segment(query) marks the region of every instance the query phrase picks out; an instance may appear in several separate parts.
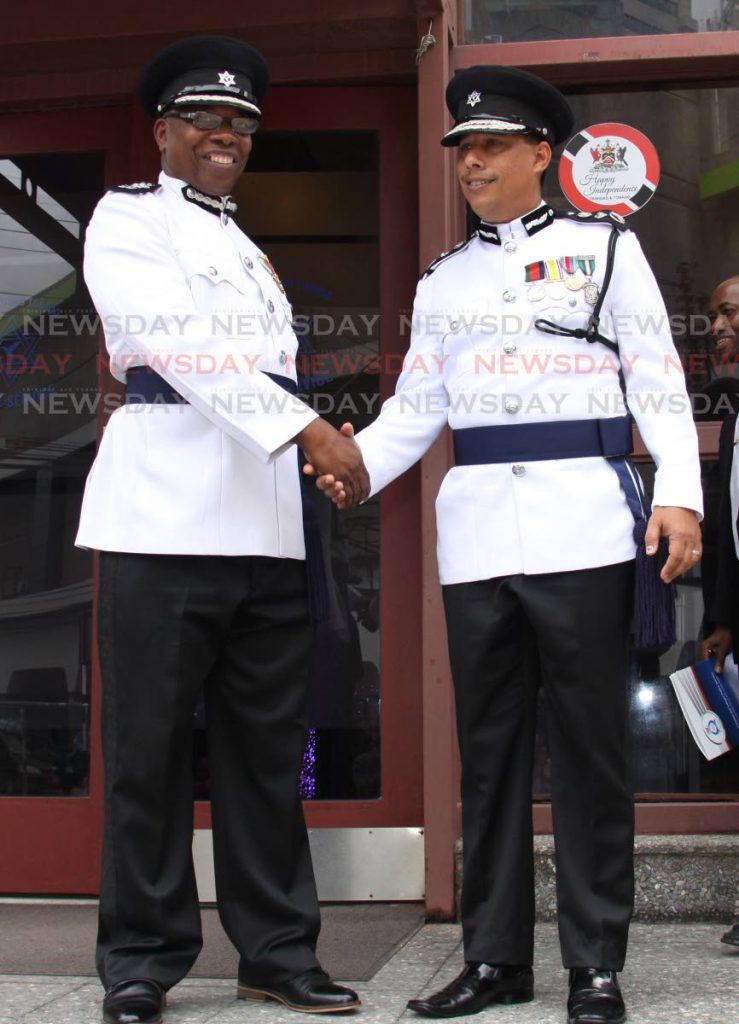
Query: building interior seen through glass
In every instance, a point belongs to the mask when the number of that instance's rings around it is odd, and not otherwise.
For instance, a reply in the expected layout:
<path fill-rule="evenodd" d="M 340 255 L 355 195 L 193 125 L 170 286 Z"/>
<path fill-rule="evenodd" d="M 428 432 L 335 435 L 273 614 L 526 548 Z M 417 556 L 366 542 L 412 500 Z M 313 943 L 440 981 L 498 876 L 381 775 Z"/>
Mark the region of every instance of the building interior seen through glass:
<path fill-rule="evenodd" d="M 83 229 L 103 188 L 103 155 L 87 154 L 47 154 L 0 160 L 0 437 L 0 795 L 45 796 L 81 796 L 88 790 L 91 639 L 92 555 L 73 546 L 84 482 L 94 455 L 98 401 L 97 372 L 97 328 L 81 275 Z"/>
<path fill-rule="evenodd" d="M 464 33 L 466 43 L 490 43 L 657 34 L 731 30 L 739 28 L 739 7 L 735 0 L 606 0 L 596 3 L 573 0 L 465 0 Z"/>
<path fill-rule="evenodd" d="M 666 302 L 673 338 L 683 367 L 696 421 L 719 421 L 739 408 L 739 354 L 719 354 L 709 330 L 709 297 L 718 284 L 739 272 L 739 88 L 685 89 L 570 96 L 577 129 L 608 122 L 628 123 L 642 132 L 655 144 L 661 164 L 661 177 L 656 194 L 645 207 L 628 218 L 645 251 Z M 681 580 L 677 587 L 677 643 L 665 654 L 634 657 L 630 678 L 633 778 L 636 791 L 645 795 L 686 793 L 706 796 L 739 793 L 739 748 L 708 763 L 702 756 L 688 732 L 668 678 L 670 673 L 697 660 L 699 641 L 712 630 L 710 611 L 716 575 L 716 538 L 718 497 L 716 451 L 701 458 L 705 508 L 702 561 Z M 534 792 L 544 799 L 549 796 L 549 762 L 542 716 Z M 556 166 L 546 174 L 545 198 L 558 209 L 570 208 L 559 187 Z M 638 465 L 647 490 L 651 491 L 655 467 L 650 461 Z"/>
<path fill-rule="evenodd" d="M 336 427 L 349 420 L 357 433 L 379 412 L 379 355 L 380 351 L 378 143 L 374 132 L 266 132 L 258 134 L 247 172 L 237 188 L 237 223 L 262 247 L 278 273 L 293 307 L 293 326 L 299 340 L 297 370 L 300 393 L 313 408 Z M 306 478 L 304 493 L 320 526 L 328 589 L 328 613 L 317 625 L 311 672 L 310 730 L 300 783 L 303 799 L 379 798 L 381 794 L 380 749 L 379 500 L 375 497 L 353 511 L 339 513 Z M 196 718 L 194 766 L 196 797 L 207 800 L 209 792 L 207 743 L 201 709 Z"/>

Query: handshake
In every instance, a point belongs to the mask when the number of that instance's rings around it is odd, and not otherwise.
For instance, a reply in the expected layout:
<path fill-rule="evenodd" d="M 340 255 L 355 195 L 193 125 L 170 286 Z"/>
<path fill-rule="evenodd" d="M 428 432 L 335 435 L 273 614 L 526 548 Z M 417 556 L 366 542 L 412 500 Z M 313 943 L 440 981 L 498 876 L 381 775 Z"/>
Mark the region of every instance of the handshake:
<path fill-rule="evenodd" d="M 339 432 L 319 417 L 293 439 L 302 449 L 307 461 L 303 468 L 305 475 L 316 477 L 316 486 L 341 509 L 352 508 L 364 502 L 370 494 L 370 481 L 359 447 L 354 439 L 354 432 L 350 423 L 344 423 Z"/>

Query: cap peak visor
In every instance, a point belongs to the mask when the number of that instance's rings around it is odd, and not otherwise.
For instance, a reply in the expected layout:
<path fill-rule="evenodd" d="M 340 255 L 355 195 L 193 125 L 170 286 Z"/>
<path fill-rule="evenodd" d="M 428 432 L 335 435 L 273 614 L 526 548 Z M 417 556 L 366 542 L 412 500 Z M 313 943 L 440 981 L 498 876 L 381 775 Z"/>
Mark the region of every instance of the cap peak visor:
<path fill-rule="evenodd" d="M 180 95 L 165 105 L 161 106 L 161 114 L 174 108 L 178 109 L 182 107 L 210 105 L 230 106 L 247 111 L 255 117 L 261 118 L 262 114 L 261 110 L 253 103 L 240 97 L 221 93 L 217 94 L 194 93 L 189 95 Z"/>
<path fill-rule="evenodd" d="M 441 141 L 441 145 L 448 147 L 459 145 L 462 136 L 477 133 L 500 134 L 539 134 L 547 142 L 547 128 L 535 129 L 519 123 L 496 118 L 486 117 L 469 120 L 456 125 L 448 132 L 444 136 Z"/>

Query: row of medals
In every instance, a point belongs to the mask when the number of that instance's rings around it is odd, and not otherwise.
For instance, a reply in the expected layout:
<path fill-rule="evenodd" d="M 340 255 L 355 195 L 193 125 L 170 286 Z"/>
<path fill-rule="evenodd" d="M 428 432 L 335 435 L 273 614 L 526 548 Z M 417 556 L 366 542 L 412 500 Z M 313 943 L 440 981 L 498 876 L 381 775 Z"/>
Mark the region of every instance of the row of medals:
<path fill-rule="evenodd" d="M 587 304 L 593 306 L 597 303 L 599 295 L 599 289 L 596 283 L 586 277 L 579 268 L 572 274 L 567 276 L 564 281 L 549 281 L 545 283 L 532 283 L 527 290 L 527 297 L 530 302 L 538 302 L 545 298 L 557 300 L 564 298 L 568 291 L 573 292 L 583 290 L 583 296 Z M 569 303 L 574 306 L 577 300 L 573 297 Z"/>

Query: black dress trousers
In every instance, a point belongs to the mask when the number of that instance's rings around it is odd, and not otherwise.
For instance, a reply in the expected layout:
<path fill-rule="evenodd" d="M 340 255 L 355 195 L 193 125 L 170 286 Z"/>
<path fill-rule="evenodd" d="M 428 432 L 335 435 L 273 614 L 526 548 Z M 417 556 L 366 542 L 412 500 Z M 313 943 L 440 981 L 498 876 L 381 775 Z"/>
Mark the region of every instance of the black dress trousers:
<path fill-rule="evenodd" d="M 512 576 L 446 586 L 444 592 L 462 768 L 464 867 L 462 911 L 466 960 L 503 964 L 533 963 L 534 903 L 533 838 L 531 807 L 537 692 L 542 685 L 550 750 L 560 944 L 565 967 L 587 966 L 618 970 L 623 966 L 633 902 L 633 804 L 628 765 L 628 635 L 633 584 L 633 562 L 574 572 Z"/>
<path fill-rule="evenodd" d="M 221 920 L 240 957 L 240 976 L 251 983 L 275 983 L 314 967 L 320 919 L 307 836 L 298 789 L 307 725 L 307 681 L 311 631 L 308 619 L 304 562 L 277 558 L 146 555 L 103 552 L 100 557 L 99 646 L 103 683 L 102 723 L 106 802 L 97 963 L 104 986 L 132 978 L 151 978 L 167 989 L 186 975 L 202 946 L 199 910 L 192 859 L 193 805 L 192 736 L 193 713 L 201 691 L 205 698 L 211 781 L 216 892 Z"/>

